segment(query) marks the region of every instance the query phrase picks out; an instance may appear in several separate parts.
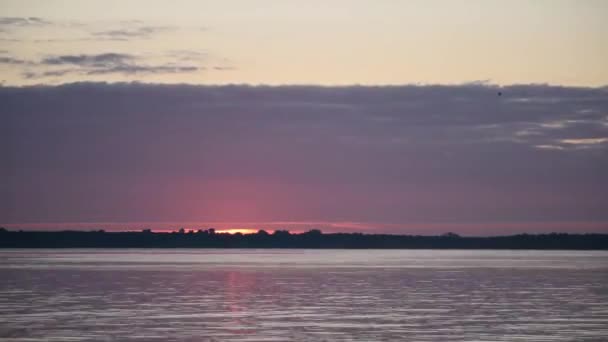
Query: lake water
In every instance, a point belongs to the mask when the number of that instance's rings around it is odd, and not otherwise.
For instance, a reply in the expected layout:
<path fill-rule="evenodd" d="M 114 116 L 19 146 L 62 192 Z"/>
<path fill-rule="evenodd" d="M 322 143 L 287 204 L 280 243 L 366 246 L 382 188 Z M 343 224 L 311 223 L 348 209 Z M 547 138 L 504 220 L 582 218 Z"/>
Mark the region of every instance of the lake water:
<path fill-rule="evenodd" d="M 352 341 L 608 341 L 608 252 L 554 251 L 344 250 L 110 250 L 93 249 L 89 250 L 0 250 L 0 340 L 15 341 Z"/>

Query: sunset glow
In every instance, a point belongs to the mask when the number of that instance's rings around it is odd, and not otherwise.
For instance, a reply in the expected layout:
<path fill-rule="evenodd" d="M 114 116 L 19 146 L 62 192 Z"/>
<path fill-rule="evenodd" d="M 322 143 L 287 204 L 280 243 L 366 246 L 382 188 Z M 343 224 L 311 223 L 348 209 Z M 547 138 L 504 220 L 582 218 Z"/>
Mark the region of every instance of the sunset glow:
<path fill-rule="evenodd" d="M 245 234 L 274 230 L 408 234 L 440 234 L 449 231 L 465 235 L 492 235 L 557 232 L 608 232 L 608 71 L 607 67 L 608 1 L 445 1 L 343 0 L 321 1 L 177 0 L 178 4 L 145 0 L 120 1 L 34 0 L 0 0 L 0 138 L 0 227 L 16 230 L 78 230 L 188 232 L 214 228 L 218 233 Z"/>

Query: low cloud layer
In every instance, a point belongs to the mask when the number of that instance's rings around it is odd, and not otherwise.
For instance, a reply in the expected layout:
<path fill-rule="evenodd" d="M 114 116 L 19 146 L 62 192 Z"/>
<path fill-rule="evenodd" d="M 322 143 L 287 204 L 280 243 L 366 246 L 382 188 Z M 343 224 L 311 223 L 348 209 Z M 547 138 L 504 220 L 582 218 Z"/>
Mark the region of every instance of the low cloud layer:
<path fill-rule="evenodd" d="M 367 226 L 411 227 L 411 223 L 473 225 L 483 233 L 499 233 L 491 227 L 530 223 L 531 228 L 544 222 L 608 222 L 608 89 L 526 85 L 502 87 L 480 84 L 453 86 L 337 87 L 294 86 L 268 87 L 238 86 L 206 86 L 80 83 L 60 86 L 0 87 L 0 153 L 6 162 L 0 170 L 0 178 L 8 180 L 0 189 L 0 217 L 4 223 L 67 222 L 283 221 L 362 222 Z M 96 55 L 52 56 L 44 61 L 49 64 L 103 70 L 132 62 L 131 55 Z"/>

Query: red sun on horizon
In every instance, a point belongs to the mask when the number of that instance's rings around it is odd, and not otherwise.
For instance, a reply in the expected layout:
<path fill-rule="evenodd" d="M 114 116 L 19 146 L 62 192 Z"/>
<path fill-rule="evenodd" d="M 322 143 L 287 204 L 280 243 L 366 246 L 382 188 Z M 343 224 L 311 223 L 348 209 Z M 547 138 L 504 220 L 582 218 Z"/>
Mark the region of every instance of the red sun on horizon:
<path fill-rule="evenodd" d="M 226 233 L 233 234 L 237 233 L 246 234 L 254 234 L 258 232 L 258 229 L 246 228 L 233 228 L 229 229 L 223 229 L 217 230 L 217 233 Z"/>

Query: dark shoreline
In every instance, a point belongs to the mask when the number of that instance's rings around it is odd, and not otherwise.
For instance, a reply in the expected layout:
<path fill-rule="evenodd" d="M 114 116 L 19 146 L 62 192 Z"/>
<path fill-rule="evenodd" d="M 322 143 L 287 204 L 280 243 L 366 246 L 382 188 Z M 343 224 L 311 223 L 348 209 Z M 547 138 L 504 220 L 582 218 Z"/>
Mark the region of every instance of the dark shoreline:
<path fill-rule="evenodd" d="M 69 231 L 14 231 L 0 230 L 0 248 L 308 248 L 331 249 L 498 249 L 561 250 L 608 250 L 608 234 L 568 234 L 562 233 L 540 234 L 523 234 L 507 236 L 479 237 L 462 237 L 452 233 L 436 236 L 341 233 L 325 234 L 316 229 L 305 233 L 295 234 L 279 230 L 272 234 L 262 231 L 255 234 L 239 234 L 217 233 L 210 229 L 191 232 L 154 233 L 148 230 L 140 232 Z"/>

